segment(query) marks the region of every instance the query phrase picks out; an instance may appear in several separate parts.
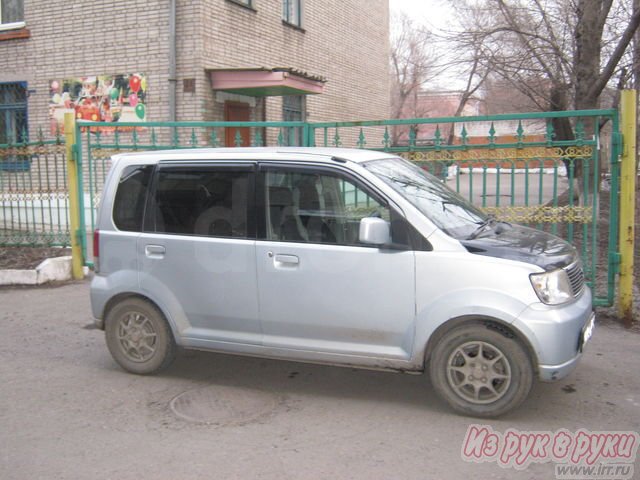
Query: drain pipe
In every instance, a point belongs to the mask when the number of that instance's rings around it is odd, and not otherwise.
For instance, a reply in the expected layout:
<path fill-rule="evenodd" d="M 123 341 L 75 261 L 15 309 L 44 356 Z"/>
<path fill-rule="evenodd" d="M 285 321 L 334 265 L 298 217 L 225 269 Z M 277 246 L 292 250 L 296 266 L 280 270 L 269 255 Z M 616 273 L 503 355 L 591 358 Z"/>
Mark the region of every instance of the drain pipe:
<path fill-rule="evenodd" d="M 169 21 L 169 91 L 169 121 L 176 121 L 176 89 L 177 85 L 176 70 L 176 0 L 170 0 Z"/>

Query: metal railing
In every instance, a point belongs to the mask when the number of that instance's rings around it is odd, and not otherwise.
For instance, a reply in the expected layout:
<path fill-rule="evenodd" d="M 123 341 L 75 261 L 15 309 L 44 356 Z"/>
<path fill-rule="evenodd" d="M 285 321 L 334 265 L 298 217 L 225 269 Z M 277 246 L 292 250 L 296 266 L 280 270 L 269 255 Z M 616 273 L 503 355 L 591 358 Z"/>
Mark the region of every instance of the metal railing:
<path fill-rule="evenodd" d="M 439 177 L 458 193 L 500 220 L 524 224 L 561 236 L 576 246 L 581 256 L 587 282 L 594 291 L 596 305 L 611 305 L 613 301 L 618 242 L 619 122 L 617 110 L 589 110 L 585 111 L 544 112 L 467 117 L 427 118 L 377 121 L 313 123 L 309 125 L 307 144 L 314 146 L 365 148 L 393 153 L 407 158 Z M 572 138 L 559 138 L 557 126 L 561 122 L 571 126 Z M 601 191 L 601 177 L 604 173 L 610 180 L 605 193 Z M 607 222 L 602 222 L 601 204 L 605 204 Z"/>
<path fill-rule="evenodd" d="M 34 142 L 0 143 L 0 245 L 69 245 L 69 198 L 67 180 L 65 147 L 63 139 L 59 136 L 51 140 L 44 140 L 40 133 L 40 140 Z"/>
<path fill-rule="evenodd" d="M 366 148 L 401 155 L 437 175 L 458 193 L 501 220 L 526 224 L 561 236 L 574 244 L 581 254 L 587 280 L 596 293 L 595 304 L 612 305 L 617 261 L 620 134 L 617 110 L 592 110 L 469 117 L 431 118 L 353 122 L 164 122 L 122 123 L 76 122 L 73 148 L 78 169 L 80 227 L 85 259 L 90 264 L 91 254 L 87 235 L 93 230 L 101 191 L 114 154 L 133 151 L 232 146 L 284 146 L 301 137 L 304 146 Z M 57 135 L 56 139 L 0 144 L 0 244 L 65 245 L 69 243 L 68 195 L 64 139 Z M 568 121 L 574 138 L 557 138 L 557 121 Z M 609 183 L 600 182 L 604 173 Z"/>

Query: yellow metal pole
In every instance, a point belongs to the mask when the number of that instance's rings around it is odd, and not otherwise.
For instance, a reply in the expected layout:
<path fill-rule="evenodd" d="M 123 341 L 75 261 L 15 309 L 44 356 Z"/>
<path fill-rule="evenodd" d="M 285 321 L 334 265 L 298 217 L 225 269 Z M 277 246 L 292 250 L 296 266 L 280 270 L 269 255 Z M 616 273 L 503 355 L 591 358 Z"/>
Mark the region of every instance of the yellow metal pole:
<path fill-rule="evenodd" d="M 74 156 L 74 146 L 76 141 L 75 130 L 75 118 L 74 113 L 65 113 L 64 118 L 64 128 L 66 152 L 67 178 L 69 197 L 69 222 L 72 257 L 72 274 L 74 279 L 83 279 L 83 266 L 82 249 L 79 240 L 78 234 L 80 222 L 79 201 L 78 178 L 77 165 Z"/>
<path fill-rule="evenodd" d="M 623 140 L 623 149 L 621 159 L 620 206 L 620 266 L 619 289 L 619 314 L 626 326 L 631 326 L 633 319 L 633 279 L 634 257 L 634 225 L 636 202 L 636 158 L 637 152 L 636 137 L 637 119 L 636 112 L 637 92 L 633 90 L 623 90 L 621 94 L 621 125 Z"/>

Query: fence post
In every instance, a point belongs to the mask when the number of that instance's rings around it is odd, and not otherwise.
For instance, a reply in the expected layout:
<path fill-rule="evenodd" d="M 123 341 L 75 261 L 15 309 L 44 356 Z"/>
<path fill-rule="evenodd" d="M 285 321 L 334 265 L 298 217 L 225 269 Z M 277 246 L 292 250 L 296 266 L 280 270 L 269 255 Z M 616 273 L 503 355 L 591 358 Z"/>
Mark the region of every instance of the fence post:
<path fill-rule="evenodd" d="M 78 176 L 75 154 L 76 133 L 75 124 L 75 117 L 74 113 L 65 113 L 64 118 L 64 127 L 66 154 L 67 178 L 67 182 L 69 197 L 69 226 L 72 256 L 72 274 L 74 279 L 83 279 L 83 266 L 82 249 L 80 239 L 80 222 Z"/>
<path fill-rule="evenodd" d="M 635 199 L 636 181 L 637 174 L 636 169 L 636 127 L 636 110 L 637 94 L 635 90 L 622 90 L 621 95 L 621 126 L 623 141 L 623 146 L 621 158 L 620 187 L 620 211 L 619 222 L 620 262 L 619 295 L 618 301 L 620 317 L 626 326 L 631 326 L 633 319 L 633 282 L 634 252 L 634 224 L 636 203 Z"/>
<path fill-rule="evenodd" d="M 305 122 L 302 128 L 302 132 L 303 144 L 302 146 L 307 147 L 311 146 L 310 143 L 310 136 L 309 134 L 310 130 L 308 122 Z"/>
<path fill-rule="evenodd" d="M 76 122 L 75 122 L 75 145 L 74 143 L 75 155 L 76 173 L 78 177 L 77 186 L 78 184 L 79 216 L 79 222 L 80 242 L 82 253 L 82 261 L 86 263 L 87 257 L 86 215 L 84 201 L 83 165 L 82 160 L 82 143 L 81 126 Z"/>

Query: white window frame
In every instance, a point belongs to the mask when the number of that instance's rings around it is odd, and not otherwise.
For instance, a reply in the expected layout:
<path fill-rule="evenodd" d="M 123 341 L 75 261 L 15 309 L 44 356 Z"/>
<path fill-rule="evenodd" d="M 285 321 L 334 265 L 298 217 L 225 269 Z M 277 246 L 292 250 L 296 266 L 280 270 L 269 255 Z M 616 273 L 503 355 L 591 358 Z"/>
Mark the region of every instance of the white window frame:
<path fill-rule="evenodd" d="M 235 3 L 242 6 L 250 9 L 254 9 L 254 0 L 229 0 L 233 3 Z"/>
<path fill-rule="evenodd" d="M 299 28 L 303 28 L 303 14 L 304 0 L 283 0 L 283 13 L 282 17 L 284 22 L 288 24 Z M 294 8 L 292 13 L 292 5 Z"/>
<path fill-rule="evenodd" d="M 2 14 L 2 4 L 4 0 L 0 0 L 0 31 L 10 30 L 22 28 L 26 26 L 24 19 L 21 21 L 9 23 L 3 23 Z M 24 0 L 23 2 L 23 9 L 24 7 Z"/>

